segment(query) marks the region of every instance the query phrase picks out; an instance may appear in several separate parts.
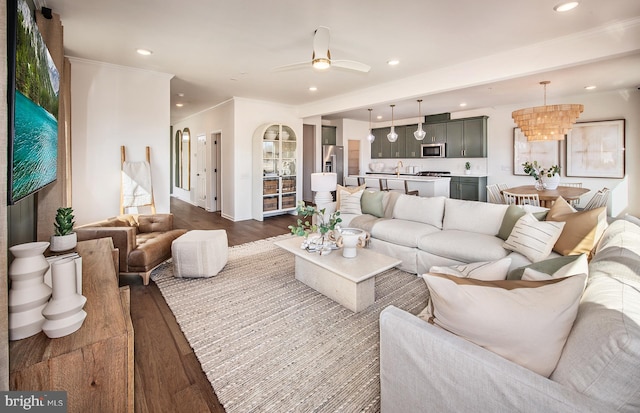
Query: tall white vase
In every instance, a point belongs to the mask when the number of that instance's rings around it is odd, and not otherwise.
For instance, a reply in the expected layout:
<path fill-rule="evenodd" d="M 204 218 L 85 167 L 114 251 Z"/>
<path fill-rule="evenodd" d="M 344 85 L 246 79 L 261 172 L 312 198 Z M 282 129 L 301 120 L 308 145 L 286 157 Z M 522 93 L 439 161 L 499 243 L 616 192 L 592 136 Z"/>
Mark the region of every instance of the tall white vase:
<path fill-rule="evenodd" d="M 41 328 L 47 336 L 51 338 L 59 338 L 70 334 L 78 330 L 82 325 L 87 315 L 83 309 L 87 298 L 77 293 L 76 272 L 76 264 L 74 258 L 67 258 L 51 263 L 51 269 L 52 285 L 53 291 L 51 300 L 41 312 L 46 319 Z"/>
<path fill-rule="evenodd" d="M 342 253 L 343 257 L 348 258 L 355 258 L 357 255 L 357 246 L 364 246 L 364 242 L 365 231 L 355 228 L 342 228 L 340 231 L 340 236 L 337 243 L 338 247 L 342 247 L 343 249 Z"/>
<path fill-rule="evenodd" d="M 44 274 L 49 268 L 49 264 L 43 254 L 49 246 L 49 242 L 32 242 L 9 247 L 10 252 L 15 257 L 9 268 L 9 277 L 11 281 L 11 286 L 8 297 L 9 317 L 9 340 L 17 340 L 29 337 L 42 331 L 42 326 L 45 320 L 42 313 L 51 295 L 52 289 L 44 283 Z"/>

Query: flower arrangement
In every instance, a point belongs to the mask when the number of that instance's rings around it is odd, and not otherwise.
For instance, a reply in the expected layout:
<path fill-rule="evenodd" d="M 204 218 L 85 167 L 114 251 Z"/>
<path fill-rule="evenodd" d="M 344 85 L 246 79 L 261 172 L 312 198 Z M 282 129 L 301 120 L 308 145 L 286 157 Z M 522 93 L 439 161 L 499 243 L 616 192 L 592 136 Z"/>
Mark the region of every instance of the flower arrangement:
<path fill-rule="evenodd" d="M 533 163 L 529 162 L 526 162 L 522 164 L 524 168 L 524 172 L 529 175 L 533 177 L 537 181 L 544 177 L 551 178 L 556 174 L 560 174 L 560 169 L 559 165 L 553 165 L 547 169 L 542 168 L 537 162 L 538 161 L 533 161 Z"/>
<path fill-rule="evenodd" d="M 326 207 L 319 210 L 315 206 L 306 205 L 303 201 L 299 201 L 296 207 L 296 211 L 297 215 L 302 216 L 305 220 L 299 218 L 296 225 L 292 225 L 288 226 L 292 234 L 300 236 L 305 236 L 318 231 L 323 238 L 329 231 L 334 230 L 342 220 L 340 217 L 340 211 L 333 212 L 327 218 L 326 213 Z M 316 216 L 316 222 L 313 224 L 313 217 Z M 312 218 L 312 223 L 307 220 L 310 217 Z"/>

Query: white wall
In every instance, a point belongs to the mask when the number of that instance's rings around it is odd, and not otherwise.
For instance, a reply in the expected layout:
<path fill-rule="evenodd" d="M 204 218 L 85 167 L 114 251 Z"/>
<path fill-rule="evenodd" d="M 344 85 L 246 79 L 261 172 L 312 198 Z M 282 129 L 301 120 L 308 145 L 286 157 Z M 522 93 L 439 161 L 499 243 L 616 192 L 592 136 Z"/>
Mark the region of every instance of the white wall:
<path fill-rule="evenodd" d="M 169 174 L 170 82 L 172 75 L 77 59 L 70 57 L 72 78 L 71 86 L 72 182 L 72 200 L 77 226 L 119 214 L 121 177 L 120 146 L 125 145 L 127 161 L 140 161 L 145 159 L 145 147 L 150 146 L 153 189 L 157 212 L 169 212 Z"/>
<path fill-rule="evenodd" d="M 195 205 L 196 201 L 196 154 L 197 144 L 194 140 L 198 136 L 203 134 L 207 136 L 207 146 L 211 151 L 212 147 L 210 140 L 211 133 L 219 132 L 221 134 L 218 149 L 221 153 L 218 169 L 221 177 L 221 188 L 217 189 L 222 201 L 221 208 L 223 215 L 232 208 L 227 192 L 232 193 L 233 185 L 233 156 L 234 124 L 233 120 L 234 114 L 234 100 L 228 100 L 212 108 L 189 117 L 173 125 L 174 136 L 177 130 L 189 128 L 192 138 L 191 153 L 190 190 L 186 190 L 173 186 L 173 196 Z M 213 200 L 208 195 L 206 210 L 214 210 Z M 208 179 L 208 186 L 211 187 L 211 179 Z"/>
<path fill-rule="evenodd" d="M 222 216 L 233 221 L 252 219 L 252 196 L 254 192 L 252 186 L 252 169 L 253 139 L 255 131 L 262 125 L 270 123 L 282 123 L 291 127 L 299 138 L 301 142 L 303 132 L 302 121 L 296 114 L 295 107 L 237 97 L 213 108 L 190 117 L 173 125 L 175 130 L 189 127 L 193 137 L 203 133 L 209 134 L 213 131 L 221 131 L 221 164 L 219 170 L 221 177 Z M 195 182 L 194 171 L 192 167 L 191 190 L 187 192 L 174 187 L 174 195 L 195 205 Z M 301 171 L 301 161 L 296 167 Z M 195 161 L 192 150 L 192 166 Z"/>
<path fill-rule="evenodd" d="M 549 104 L 570 103 L 584 104 L 584 110 L 577 122 L 586 122 L 604 120 L 625 119 L 626 153 L 626 179 L 608 179 L 573 177 L 566 177 L 566 160 L 564 152 L 565 142 L 561 142 L 561 153 L 562 181 L 573 182 L 582 182 L 584 187 L 596 190 L 606 187 L 612 190 L 609 206 L 609 215 L 619 216 L 629 213 L 636 216 L 640 215 L 640 166 L 640 92 L 634 89 L 605 93 L 590 93 L 562 99 L 562 102 L 549 102 Z M 486 113 L 489 117 L 489 144 L 488 183 L 504 182 L 510 186 L 531 184 L 533 178 L 526 176 L 513 176 L 513 131 L 514 125 L 511 115 L 513 110 L 531 106 L 538 106 L 541 102 L 527 102 L 518 105 L 487 110 Z M 594 195 L 593 191 L 580 199 L 582 206 Z"/>

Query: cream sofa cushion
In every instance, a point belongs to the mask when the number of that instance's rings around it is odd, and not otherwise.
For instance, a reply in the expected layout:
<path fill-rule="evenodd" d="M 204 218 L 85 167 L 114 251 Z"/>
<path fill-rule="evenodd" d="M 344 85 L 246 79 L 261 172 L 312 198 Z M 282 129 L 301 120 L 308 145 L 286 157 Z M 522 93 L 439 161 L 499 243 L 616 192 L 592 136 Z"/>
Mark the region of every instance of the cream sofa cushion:
<path fill-rule="evenodd" d="M 423 277 L 430 291 L 430 299 L 426 312 L 420 314 L 430 322 L 527 368 L 547 378 L 555 369 L 576 316 L 586 277 L 584 274 L 547 281 L 484 281 L 439 274 L 425 274 Z"/>
<path fill-rule="evenodd" d="M 441 230 L 445 206 L 445 197 L 441 196 L 435 197 L 420 197 L 408 195 L 401 195 L 396 202 L 393 212 L 393 218 L 398 219 L 425 223 L 433 226 Z"/>
<path fill-rule="evenodd" d="M 418 222 L 399 219 L 382 219 L 375 222 L 370 232 L 372 236 L 377 239 L 395 244 L 401 245 L 414 248 L 418 247 L 418 240 L 425 235 L 440 232 L 437 227 L 427 224 Z"/>
<path fill-rule="evenodd" d="M 475 232 L 495 236 L 499 232 L 503 219 L 509 205 L 497 204 L 473 201 L 459 200 L 446 198 L 443 225 L 443 230 L 457 230 Z"/>
<path fill-rule="evenodd" d="M 442 257 L 461 262 L 467 262 L 494 261 L 506 257 L 509 252 L 502 247 L 503 242 L 500 238 L 490 235 L 474 232 L 469 232 L 461 230 L 444 230 L 422 236 L 417 243 L 418 248 L 423 251 Z"/>
<path fill-rule="evenodd" d="M 478 262 L 466 264 L 455 265 L 446 267 L 440 266 L 433 266 L 429 269 L 429 273 L 444 274 L 457 276 L 463 278 L 471 278 L 486 281 L 494 281 L 506 279 L 512 259 L 507 257 L 496 261 Z"/>

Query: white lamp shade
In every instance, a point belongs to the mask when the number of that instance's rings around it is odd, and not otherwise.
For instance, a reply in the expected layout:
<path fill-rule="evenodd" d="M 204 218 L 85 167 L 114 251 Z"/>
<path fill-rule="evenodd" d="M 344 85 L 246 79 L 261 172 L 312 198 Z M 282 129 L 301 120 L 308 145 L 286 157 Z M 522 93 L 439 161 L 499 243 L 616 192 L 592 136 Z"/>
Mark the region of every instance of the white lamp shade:
<path fill-rule="evenodd" d="M 311 173 L 311 187 L 312 191 L 323 192 L 330 192 L 336 190 L 337 182 L 337 173 Z"/>

